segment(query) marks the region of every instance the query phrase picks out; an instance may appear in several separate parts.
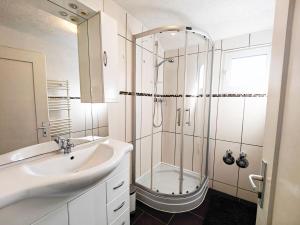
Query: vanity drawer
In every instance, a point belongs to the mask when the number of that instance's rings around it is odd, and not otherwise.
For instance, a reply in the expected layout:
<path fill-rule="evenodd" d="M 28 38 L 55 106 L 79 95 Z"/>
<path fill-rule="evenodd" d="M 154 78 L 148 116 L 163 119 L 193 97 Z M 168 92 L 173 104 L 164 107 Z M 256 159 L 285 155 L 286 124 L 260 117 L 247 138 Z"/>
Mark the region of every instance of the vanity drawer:
<path fill-rule="evenodd" d="M 111 201 L 122 193 L 127 189 L 129 188 L 129 173 L 127 170 L 125 173 L 121 173 L 115 176 L 107 181 L 107 203 L 111 202 Z"/>
<path fill-rule="evenodd" d="M 130 215 L 129 208 L 127 208 L 120 217 L 115 220 L 111 225 L 130 225 Z"/>
<path fill-rule="evenodd" d="M 129 189 L 126 189 L 124 193 L 120 194 L 122 195 L 120 196 L 111 202 L 107 205 L 107 212 L 108 224 L 110 224 L 124 212 L 129 208 Z"/>

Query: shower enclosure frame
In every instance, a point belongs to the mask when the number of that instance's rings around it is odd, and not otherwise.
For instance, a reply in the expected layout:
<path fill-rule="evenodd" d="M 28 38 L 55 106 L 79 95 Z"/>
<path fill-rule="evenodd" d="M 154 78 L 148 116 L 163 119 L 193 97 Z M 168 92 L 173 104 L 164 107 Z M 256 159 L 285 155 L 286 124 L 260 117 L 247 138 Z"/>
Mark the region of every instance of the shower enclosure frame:
<path fill-rule="evenodd" d="M 156 192 L 150 188 L 144 186 L 136 182 L 136 96 L 136 49 L 137 39 L 139 39 L 151 35 L 153 35 L 164 32 L 177 32 L 184 31 L 186 36 L 185 40 L 184 79 L 186 81 L 187 65 L 187 41 L 188 33 L 192 33 L 198 35 L 204 39 L 208 41 L 211 46 L 211 51 L 213 53 L 214 51 L 214 42 L 210 35 L 203 31 L 191 29 L 193 27 L 171 25 L 173 26 L 166 26 L 160 27 L 143 32 L 133 35 L 132 40 L 132 75 L 133 73 L 132 82 L 133 95 L 132 102 L 132 137 L 134 148 L 132 155 L 132 184 L 141 189 L 145 193 L 149 193 L 150 195 L 160 197 L 164 199 L 170 199 L 170 200 L 178 198 L 190 198 L 199 192 L 204 190 L 203 187 L 208 185 L 208 159 L 209 141 L 209 137 L 206 138 L 206 150 L 205 181 L 201 183 L 200 187 L 195 191 L 185 194 L 181 193 L 182 191 L 182 184 L 183 170 L 182 157 L 184 149 L 183 148 L 183 141 L 182 139 L 180 150 L 180 180 L 181 185 L 180 189 L 180 194 L 172 195 L 164 193 L 160 193 Z M 209 83 L 209 91 L 208 118 L 208 124 L 210 124 L 211 102 L 212 80 L 214 54 L 211 55 L 211 59 Z M 153 177 L 152 172 L 153 168 L 152 167 L 153 153 L 151 155 L 151 187 Z M 164 208 L 156 208 L 163 211 L 176 212 L 176 210 L 164 210 Z M 152 139 L 151 150 L 153 151 L 153 124 L 152 127 Z M 210 132 L 210 126 L 207 126 L 207 136 Z M 185 94 L 184 90 L 183 97 L 183 106 L 184 104 Z M 187 209 L 182 209 L 177 212 L 187 211 Z M 189 210 L 196 207 L 193 205 Z M 207 188 L 206 186 L 205 193 L 206 195 Z M 210 51 L 208 48 L 206 52 Z M 154 96 L 152 96 L 152 97 L 154 101 Z M 181 136 L 183 138 L 183 132 Z M 184 85 L 186 83 L 184 80 Z"/>

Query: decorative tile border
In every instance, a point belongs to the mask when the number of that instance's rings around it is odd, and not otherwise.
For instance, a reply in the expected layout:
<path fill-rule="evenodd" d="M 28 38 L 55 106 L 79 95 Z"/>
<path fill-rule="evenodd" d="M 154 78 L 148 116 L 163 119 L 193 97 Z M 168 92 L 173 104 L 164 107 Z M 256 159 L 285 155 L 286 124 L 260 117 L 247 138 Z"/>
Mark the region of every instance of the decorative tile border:
<path fill-rule="evenodd" d="M 212 94 L 212 97 L 265 97 L 268 95 L 266 94 L 232 94 L 228 93 L 230 94 Z M 135 92 L 137 93 L 132 92 L 120 91 L 119 95 L 130 95 L 141 96 L 145 96 L 152 97 L 152 95 L 151 93 L 147 93 Z M 181 94 L 156 94 L 155 97 L 183 97 L 183 95 Z M 188 94 L 184 96 L 187 97 L 201 97 L 205 96 L 203 94 L 195 95 L 188 95 Z M 206 97 L 210 97 L 210 94 L 206 94 Z"/>
<path fill-rule="evenodd" d="M 49 99 L 68 99 L 68 97 L 58 96 L 48 96 Z M 69 97 L 69 99 L 80 99 L 80 97 Z"/>

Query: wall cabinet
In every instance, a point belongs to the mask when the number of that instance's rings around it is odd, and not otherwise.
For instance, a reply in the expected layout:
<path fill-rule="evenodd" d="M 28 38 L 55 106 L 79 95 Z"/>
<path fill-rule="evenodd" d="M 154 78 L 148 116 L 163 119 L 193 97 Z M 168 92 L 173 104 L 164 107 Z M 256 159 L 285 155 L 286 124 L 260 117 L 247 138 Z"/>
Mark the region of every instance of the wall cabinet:
<path fill-rule="evenodd" d="M 117 23 L 114 19 L 102 12 L 99 13 L 79 25 L 78 26 L 78 42 L 79 64 L 80 80 L 81 102 L 86 103 L 101 103 L 118 102 L 119 86 L 118 56 L 118 34 Z"/>

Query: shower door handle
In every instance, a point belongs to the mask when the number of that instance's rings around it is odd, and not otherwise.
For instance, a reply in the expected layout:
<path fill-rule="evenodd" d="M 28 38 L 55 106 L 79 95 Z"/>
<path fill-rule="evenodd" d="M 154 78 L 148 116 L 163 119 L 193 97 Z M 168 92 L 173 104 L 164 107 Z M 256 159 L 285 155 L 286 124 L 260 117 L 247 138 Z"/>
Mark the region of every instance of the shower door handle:
<path fill-rule="evenodd" d="M 181 108 L 177 109 L 177 126 L 180 126 L 181 124 Z"/>
<path fill-rule="evenodd" d="M 184 111 L 188 112 L 188 121 L 185 123 L 189 126 L 191 126 L 191 114 L 190 109 L 191 108 L 187 109 Z"/>

